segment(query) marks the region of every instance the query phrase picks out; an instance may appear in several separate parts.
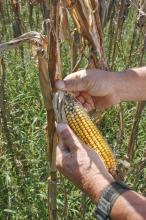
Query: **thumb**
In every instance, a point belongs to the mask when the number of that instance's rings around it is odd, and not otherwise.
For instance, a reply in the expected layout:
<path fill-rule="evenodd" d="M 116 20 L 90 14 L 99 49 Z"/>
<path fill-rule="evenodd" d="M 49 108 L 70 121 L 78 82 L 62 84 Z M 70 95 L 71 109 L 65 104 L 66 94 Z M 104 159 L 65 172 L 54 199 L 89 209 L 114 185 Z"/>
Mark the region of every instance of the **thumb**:
<path fill-rule="evenodd" d="M 72 74 L 71 74 L 66 78 L 63 80 L 57 80 L 55 84 L 56 89 L 60 90 L 69 91 L 75 92 L 76 91 L 86 91 L 87 89 L 86 81 L 81 78 L 74 73 Z"/>
<path fill-rule="evenodd" d="M 62 140 L 63 145 L 65 145 L 64 147 L 68 148 L 69 152 L 70 151 L 78 150 L 77 149 L 80 144 L 80 141 L 78 137 L 76 136 L 68 125 L 63 123 L 61 123 L 57 125 L 57 130 L 60 135 L 60 136 Z"/>

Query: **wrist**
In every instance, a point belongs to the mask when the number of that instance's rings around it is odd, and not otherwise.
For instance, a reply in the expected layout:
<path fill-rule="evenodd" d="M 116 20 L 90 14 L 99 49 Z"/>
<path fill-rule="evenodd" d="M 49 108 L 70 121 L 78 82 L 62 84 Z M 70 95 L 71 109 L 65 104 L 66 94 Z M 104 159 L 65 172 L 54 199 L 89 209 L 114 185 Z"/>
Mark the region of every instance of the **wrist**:
<path fill-rule="evenodd" d="M 127 91 L 128 92 L 126 88 L 127 86 L 127 80 L 129 80 L 125 78 L 127 77 L 126 74 L 127 74 L 126 71 L 122 71 L 124 72 L 120 72 L 114 73 L 115 77 L 114 87 L 115 93 L 116 94 L 117 94 L 119 101 L 119 103 L 123 101 L 125 101 L 127 95 Z"/>
<path fill-rule="evenodd" d="M 112 93 L 113 105 L 114 103 L 117 104 L 123 101 L 124 98 L 123 97 L 124 84 L 124 72 L 111 72 L 112 75 L 111 80 Z"/>
<path fill-rule="evenodd" d="M 88 180 L 84 186 L 84 189 L 83 189 L 89 196 L 94 203 L 97 204 L 101 193 L 106 187 L 115 181 L 113 177 L 109 174 L 110 175 L 106 175 L 106 177 L 101 174 L 97 174 L 96 176 L 92 176 L 92 177 L 88 183 Z"/>
<path fill-rule="evenodd" d="M 118 199 L 121 195 L 122 193 L 122 195 L 126 192 L 130 190 L 131 190 L 128 186 L 123 183 L 118 181 L 114 181 L 114 182 L 105 188 L 102 192 L 99 199 L 96 210 L 97 218 L 104 220 L 105 219 L 110 219 L 111 213 L 112 210 L 114 205 Z"/>
<path fill-rule="evenodd" d="M 115 84 L 114 82 L 115 88 L 115 93 L 117 94 L 119 101 L 119 102 L 126 101 L 136 101 L 134 100 L 139 98 L 136 98 L 138 93 L 138 88 L 141 86 L 136 86 L 136 84 L 139 80 L 139 78 L 138 74 L 134 73 L 134 71 L 130 69 L 128 70 L 123 71 L 116 73 L 115 74 Z"/>

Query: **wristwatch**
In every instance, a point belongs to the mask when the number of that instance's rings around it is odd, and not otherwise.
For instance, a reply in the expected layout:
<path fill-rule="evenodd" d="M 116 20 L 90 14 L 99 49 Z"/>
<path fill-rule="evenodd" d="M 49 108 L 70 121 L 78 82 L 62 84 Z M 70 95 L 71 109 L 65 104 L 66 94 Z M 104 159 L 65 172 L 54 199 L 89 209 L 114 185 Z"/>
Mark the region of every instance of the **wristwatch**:
<path fill-rule="evenodd" d="M 117 181 L 115 181 L 104 189 L 101 194 L 99 198 L 98 205 L 97 203 L 96 210 L 96 215 L 98 220 L 111 220 L 111 218 L 110 216 L 113 205 L 117 198 L 123 193 L 127 191 L 131 190 L 128 186 L 121 182 Z"/>

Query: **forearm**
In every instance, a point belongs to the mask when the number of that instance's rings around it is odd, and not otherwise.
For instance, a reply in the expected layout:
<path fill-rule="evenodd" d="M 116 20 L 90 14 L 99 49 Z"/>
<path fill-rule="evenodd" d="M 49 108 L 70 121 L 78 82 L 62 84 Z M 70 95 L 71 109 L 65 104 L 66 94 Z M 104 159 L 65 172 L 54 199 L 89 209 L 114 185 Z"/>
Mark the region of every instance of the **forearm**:
<path fill-rule="evenodd" d="M 133 191 L 128 191 L 118 198 L 113 207 L 112 210 L 111 217 L 112 215 L 112 220 L 145 220 L 146 218 L 146 199 L 142 196 Z"/>
<path fill-rule="evenodd" d="M 142 101 L 146 100 L 146 67 L 142 67 L 140 68 L 135 68 L 124 71 L 117 74 L 115 74 L 115 89 L 119 96 L 120 101 Z"/>

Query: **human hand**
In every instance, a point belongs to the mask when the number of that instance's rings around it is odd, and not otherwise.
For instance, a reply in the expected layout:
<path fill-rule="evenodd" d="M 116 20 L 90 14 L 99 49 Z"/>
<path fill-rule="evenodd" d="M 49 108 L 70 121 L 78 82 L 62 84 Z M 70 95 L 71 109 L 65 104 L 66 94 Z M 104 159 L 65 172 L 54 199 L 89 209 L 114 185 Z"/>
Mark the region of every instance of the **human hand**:
<path fill-rule="evenodd" d="M 58 124 L 57 130 L 60 135 L 61 139 L 59 145 L 57 146 L 56 161 L 57 168 L 71 181 L 79 188 L 83 191 L 91 198 L 93 202 L 97 203 L 100 194 L 103 189 L 112 182 L 114 181 L 113 177 L 109 174 L 104 164 L 100 158 L 94 150 L 88 148 L 88 146 L 81 141 L 66 124 Z"/>
<path fill-rule="evenodd" d="M 118 75 L 111 72 L 94 69 L 92 70 L 83 70 L 73 73 L 69 75 L 63 80 L 58 80 L 56 83 L 56 88 L 60 90 L 68 91 L 72 91 L 75 95 L 78 100 L 82 103 L 85 108 L 89 111 L 95 108 L 99 110 L 109 107 L 120 102 L 120 98 L 118 95 L 118 89 L 116 85 L 117 84 L 117 80 L 116 75 Z"/>

